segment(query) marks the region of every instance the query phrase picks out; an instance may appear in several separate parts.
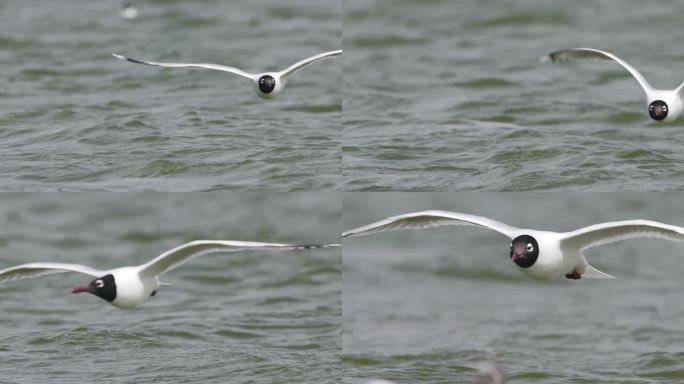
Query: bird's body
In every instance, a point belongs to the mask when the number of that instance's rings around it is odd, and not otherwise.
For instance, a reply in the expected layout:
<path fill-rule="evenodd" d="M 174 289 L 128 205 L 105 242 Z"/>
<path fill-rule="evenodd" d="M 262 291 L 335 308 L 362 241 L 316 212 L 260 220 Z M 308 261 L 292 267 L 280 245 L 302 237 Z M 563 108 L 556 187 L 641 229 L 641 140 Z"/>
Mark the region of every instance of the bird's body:
<path fill-rule="evenodd" d="M 259 97 L 266 99 L 271 99 L 282 92 L 290 76 L 313 63 L 323 59 L 341 56 L 342 50 L 321 53 L 296 62 L 284 70 L 277 72 L 252 73 L 244 71 L 234 67 L 208 63 L 167 63 L 147 61 L 130 58 L 119 54 L 112 54 L 116 58 L 138 64 L 171 68 L 184 68 L 207 69 L 217 70 L 232 73 L 251 80 L 255 86 L 256 92 Z"/>
<path fill-rule="evenodd" d="M 160 287 L 159 279 L 155 276 L 142 273 L 139 267 L 130 266 L 118 268 L 104 273 L 111 274 L 116 282 L 116 298 L 110 304 L 119 308 L 133 308 L 142 304 L 152 296 L 152 293 L 157 291 Z"/>
<path fill-rule="evenodd" d="M 455 212 L 435 211 L 416 212 L 392 217 L 344 233 L 343 237 L 360 236 L 398 229 L 419 229 L 447 225 L 470 225 L 492 230 L 511 239 L 509 257 L 523 273 L 534 278 L 548 280 L 565 278 L 569 279 L 592 278 L 603 279 L 613 277 L 596 269 L 589 264 L 583 253 L 584 249 L 621 240 L 642 237 L 653 237 L 680 241 L 684 241 L 684 228 L 647 220 L 633 220 L 610 222 L 593 225 L 570 232 L 556 232 L 517 228 L 488 218 Z"/>
<path fill-rule="evenodd" d="M 527 235 L 533 237 L 538 243 L 538 248 L 545 251 L 536 261 L 532 266 L 525 268 L 515 265 L 518 269 L 529 276 L 537 279 L 546 280 L 558 279 L 564 276 L 567 271 L 571 271 L 583 264 L 577 254 L 569 253 L 563 253 L 559 246 L 559 233 L 526 229 L 513 233 L 512 238 Z"/>
<path fill-rule="evenodd" d="M 138 12 L 137 8 L 133 5 L 133 0 L 123 0 L 122 3 L 121 13 L 121 17 L 128 19 L 132 19 L 137 17 L 138 16 Z"/>
<path fill-rule="evenodd" d="M 552 63 L 575 61 L 593 61 L 614 62 L 619 64 L 625 69 L 635 78 L 646 94 L 646 103 L 649 115 L 655 121 L 671 122 L 681 115 L 683 108 L 681 97 L 684 89 L 684 82 L 680 84 L 677 88 L 668 90 L 653 88 L 642 74 L 632 66 L 612 53 L 590 48 L 574 48 L 553 52 L 541 58 L 541 62 L 554 62 Z"/>
<path fill-rule="evenodd" d="M 22 279 L 33 278 L 56 273 L 76 272 L 96 277 L 87 285 L 81 286 L 73 289 L 72 293 L 89 292 L 101 298 L 118 308 L 134 308 L 144 303 L 162 287 L 168 285 L 159 281 L 159 276 L 165 272 L 175 268 L 195 257 L 209 253 L 232 252 L 251 249 L 273 249 L 294 250 L 336 247 L 340 244 L 310 245 L 302 245 L 215 240 L 197 240 L 182 245 L 165 252 L 147 263 L 137 266 L 131 266 L 121 267 L 109 270 L 97 270 L 83 265 L 59 263 L 29 263 L 5 269 L 0 271 L 0 282 L 5 282 Z"/>

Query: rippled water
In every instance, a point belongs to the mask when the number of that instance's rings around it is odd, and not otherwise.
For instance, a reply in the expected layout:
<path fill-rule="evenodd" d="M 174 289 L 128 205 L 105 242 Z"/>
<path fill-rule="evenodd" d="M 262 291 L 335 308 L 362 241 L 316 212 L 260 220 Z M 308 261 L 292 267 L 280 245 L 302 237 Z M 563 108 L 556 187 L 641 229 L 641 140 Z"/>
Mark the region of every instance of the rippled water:
<path fill-rule="evenodd" d="M 71 295 L 70 289 L 90 280 L 73 273 L 0 285 L 0 361 L 0 383 L 66 383 L 85 382 L 134 383 L 227 382 L 234 383 L 340 383 L 341 297 L 341 269 L 339 248 L 300 252 L 242 252 L 203 256 L 163 276 L 172 285 L 135 310 L 120 310 L 91 295 Z M 339 198 L 332 194 L 233 194 L 217 193 L 187 194 L 88 194 L 38 194 L 0 195 L 0 269 L 31 261 L 73 262 L 105 268 L 140 264 L 175 246 L 194 239 L 230 239 L 295 243 L 336 242 L 340 231 Z"/>
<path fill-rule="evenodd" d="M 641 70 L 654 87 L 674 88 L 684 80 L 684 52 L 679 49 L 682 24 L 680 16 L 684 4 L 672 0 L 646 4 L 638 0 L 574 1 L 457 1 L 347 0 L 344 4 L 344 145 L 344 190 L 428 190 L 451 191 L 474 190 L 671 190 L 684 188 L 684 124 L 681 118 L 673 124 L 653 124 L 647 116 L 644 94 L 634 79 L 617 65 L 601 63 L 557 65 L 539 64 L 539 57 L 557 49 L 586 46 L 612 51 Z"/>
<path fill-rule="evenodd" d="M 341 109 L 341 59 L 323 61 L 293 76 L 281 96 L 271 101 L 259 99 L 249 81 L 229 74 L 213 71 L 152 68 L 121 62 L 110 55 L 115 51 L 139 58 L 159 61 L 212 62 L 239 67 L 249 71 L 278 70 L 313 54 L 341 48 L 341 2 L 304 0 L 231 2 L 212 0 L 197 2 L 159 0 L 139 1 L 140 17 L 131 21 L 119 17 L 119 1 L 3 0 L 0 4 L 0 104 L 0 177 L 3 190 L 147 190 L 178 191 L 224 189 L 259 190 L 334 190 L 340 185 Z"/>
<path fill-rule="evenodd" d="M 612 383 L 681 383 L 684 379 L 684 321 L 682 243 L 653 239 L 636 239 L 593 248 L 585 252 L 589 261 L 599 269 L 619 277 L 614 280 L 591 280 L 544 282 L 532 280 L 516 270 L 508 257 L 508 241 L 492 232 L 470 227 L 444 227 L 427 230 L 399 231 L 345 240 L 343 252 L 343 343 L 345 383 L 364 383 L 369 378 L 382 378 L 404 383 L 469 383 L 480 363 L 490 361 L 500 364 L 507 373 L 511 383 Z M 515 226 L 562 231 L 572 230 L 603 221 L 643 218 L 684 225 L 684 197 L 680 194 L 532 194 L 528 193 L 374 194 L 355 193 L 344 196 L 344 229 L 351 229 L 392 215 L 427 209 L 444 209 L 487 216 Z"/>

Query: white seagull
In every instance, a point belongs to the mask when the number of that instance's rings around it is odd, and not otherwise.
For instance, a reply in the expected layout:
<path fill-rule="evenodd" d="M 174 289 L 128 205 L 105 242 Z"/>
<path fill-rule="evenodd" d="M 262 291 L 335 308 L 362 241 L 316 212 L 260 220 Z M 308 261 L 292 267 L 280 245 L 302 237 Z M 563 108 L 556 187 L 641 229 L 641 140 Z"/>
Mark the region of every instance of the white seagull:
<path fill-rule="evenodd" d="M 321 53 L 302 60 L 295 63 L 282 71 L 276 72 L 251 73 L 232 67 L 215 64 L 205 63 L 163 63 L 139 60 L 131 58 L 118 54 L 112 54 L 116 58 L 139 64 L 173 68 L 200 68 L 217 70 L 232 73 L 249 79 L 254 83 L 258 96 L 267 99 L 272 99 L 283 90 L 290 76 L 295 73 L 313 63 L 323 59 L 341 56 L 342 50 Z"/>
<path fill-rule="evenodd" d="M 651 237 L 680 241 L 684 241 L 684 228 L 647 220 L 634 220 L 600 223 L 569 232 L 556 232 L 517 228 L 488 218 L 455 212 L 432 210 L 410 213 L 392 217 L 343 233 L 343 237 L 359 236 L 399 229 L 420 229 L 448 225 L 469 225 L 492 230 L 511 239 L 509 253 L 511 259 L 523 273 L 535 278 L 549 280 L 565 277 L 569 279 L 592 278 L 615 278 L 590 266 L 582 252 L 588 248 L 630 238 Z"/>
<path fill-rule="evenodd" d="M 138 16 L 138 12 L 137 8 L 133 5 L 133 0 L 123 0 L 122 3 L 121 13 L 121 17 L 129 19 L 132 19 Z"/>
<path fill-rule="evenodd" d="M 84 265 L 46 262 L 29 263 L 5 269 L 0 271 L 0 283 L 22 279 L 33 278 L 55 273 L 76 272 L 96 277 L 87 285 L 74 288 L 71 293 L 79 293 L 86 292 L 91 293 L 105 300 L 115 307 L 124 308 L 132 308 L 140 305 L 156 294 L 159 288 L 170 285 L 159 281 L 159 276 L 164 273 L 173 269 L 198 256 L 211 253 L 235 252 L 244 250 L 263 249 L 295 250 L 321 248 L 336 247 L 340 244 L 314 245 L 299 245 L 238 241 L 206 240 L 197 240 L 179 246 L 163 253 L 147 263 L 137 266 L 129 266 L 108 270 L 98 270 Z"/>
<path fill-rule="evenodd" d="M 629 64 L 623 60 L 611 53 L 590 48 L 577 48 L 573 49 L 566 49 L 554 52 L 542 57 L 541 62 L 564 62 L 584 60 L 592 61 L 615 62 L 619 64 L 627 70 L 638 82 L 646 94 L 649 115 L 653 120 L 669 122 L 673 121 L 681 114 L 683 109 L 681 97 L 684 86 L 684 82 L 675 89 L 669 90 L 654 89 L 642 74 Z"/>

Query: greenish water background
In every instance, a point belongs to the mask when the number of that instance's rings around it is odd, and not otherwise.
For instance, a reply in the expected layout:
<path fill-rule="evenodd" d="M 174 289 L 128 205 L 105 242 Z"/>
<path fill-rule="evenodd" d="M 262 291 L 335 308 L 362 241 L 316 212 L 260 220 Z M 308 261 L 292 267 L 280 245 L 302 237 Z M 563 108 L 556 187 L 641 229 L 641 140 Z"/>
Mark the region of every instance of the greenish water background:
<path fill-rule="evenodd" d="M 184 382 L 243 383 L 339 383 L 341 374 L 341 275 L 340 249 L 297 252 L 272 252 L 258 251 L 208 255 L 194 260 L 165 275 L 162 280 L 173 284 L 134 310 L 120 310 L 91 295 L 71 295 L 70 289 L 90 281 L 89 276 L 65 274 L 0 284 L 0 383 L 69 383 L 92 382 L 123 383 L 180 383 Z M 287 194 L 193 193 L 175 194 L 144 193 L 30 194 L 0 194 L 0 269 L 33 261 L 74 262 L 103 269 L 144 263 L 166 250 L 194 239 L 229 239 L 272 242 L 321 243 L 338 242 L 340 229 L 340 199 L 334 194 Z"/>
<path fill-rule="evenodd" d="M 684 80 L 681 19 L 684 2 L 665 0 L 646 3 L 638 0 L 573 1 L 481 0 L 448 1 L 346 0 L 344 4 L 344 185 L 345 191 L 513 191 L 542 190 L 633 191 L 680 190 L 684 187 L 684 124 L 681 118 L 673 124 L 657 124 L 648 119 L 644 94 L 634 79 L 616 64 L 596 63 L 557 65 L 539 64 L 540 56 L 562 48 L 592 47 L 613 52 L 638 68 L 654 86 L 673 89 Z"/>
<path fill-rule="evenodd" d="M 681 383 L 684 379 L 684 308 L 682 283 L 684 243 L 655 239 L 633 239 L 589 249 L 584 253 L 592 264 L 618 279 L 542 282 L 531 279 L 518 271 L 508 257 L 508 240 L 493 232 L 471 227 L 444 227 L 425 230 L 397 231 L 343 240 L 343 324 L 344 384 L 365 383 L 368 378 L 390 379 L 402 383 L 445 384 L 470 382 L 480 364 L 487 361 L 499 363 L 507 373 L 510 383 L 579 384 L 626 384 Z M 356 193 L 344 195 L 343 218 L 345 231 L 397 214 L 429 209 L 443 209 L 487 216 L 518 227 L 560 231 L 568 231 L 600 222 L 639 218 L 656 220 L 680 226 L 684 224 L 684 196 L 679 193 L 608 193 L 442 193 Z"/>
<path fill-rule="evenodd" d="M 0 190 L 17 191 L 77 190 L 82 191 L 189 191 L 227 189 L 291 191 L 296 190 L 331 191 L 340 187 L 341 145 L 341 59 L 323 61 L 293 76 L 281 96 L 271 101 L 258 98 L 249 80 L 218 71 L 152 68 L 119 61 L 110 55 L 116 52 L 152 61 L 209 62 L 233 66 L 249 71 L 279 70 L 307 56 L 341 47 L 341 1 L 236 1 L 205 0 L 198 2 L 170 0 L 145 0 L 137 2 L 141 15 L 132 21 L 119 17 L 119 1 L 3 0 L 0 4 L 0 178 Z"/>

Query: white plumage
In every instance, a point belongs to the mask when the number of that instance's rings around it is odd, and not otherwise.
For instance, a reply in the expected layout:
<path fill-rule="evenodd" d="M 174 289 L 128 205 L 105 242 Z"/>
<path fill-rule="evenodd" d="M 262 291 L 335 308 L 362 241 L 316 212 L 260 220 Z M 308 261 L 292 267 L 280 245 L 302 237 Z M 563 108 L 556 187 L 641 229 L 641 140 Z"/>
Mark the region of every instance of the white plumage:
<path fill-rule="evenodd" d="M 669 122 L 674 121 L 682 112 L 683 108 L 681 99 L 684 86 L 684 82 L 674 89 L 668 90 L 654 89 L 642 74 L 632 66 L 612 53 L 590 48 L 575 48 L 573 49 L 566 49 L 554 52 L 542 57 L 540 61 L 554 63 L 576 61 L 593 61 L 614 62 L 620 65 L 630 73 L 637 81 L 645 92 L 647 99 L 647 106 L 650 117 L 655 120 Z"/>
<path fill-rule="evenodd" d="M 258 95 L 263 98 L 270 99 L 282 92 L 290 76 L 308 66 L 323 59 L 341 56 L 342 50 L 324 52 L 299 61 L 279 72 L 250 73 L 234 67 L 208 63 L 167 63 L 147 61 L 135 59 L 118 54 L 113 54 L 113 56 L 119 59 L 139 64 L 171 68 L 183 68 L 208 69 L 217 70 L 234 74 L 251 80 L 254 84 Z"/>
<path fill-rule="evenodd" d="M 312 245 L 301 245 L 237 241 L 209 240 L 197 240 L 179 246 L 163 253 L 149 262 L 138 266 L 130 266 L 107 270 L 98 270 L 83 265 L 73 264 L 41 262 L 25 264 L 5 269 L 0 271 L 0 283 L 22 279 L 33 278 L 56 273 L 76 272 L 96 277 L 89 285 L 73 289 L 73 293 L 87 292 L 92 293 L 108 301 L 114 306 L 122 308 L 133 308 L 143 303 L 160 288 L 166 285 L 159 281 L 159 276 L 179 266 L 196 257 L 211 253 L 218 253 L 260 249 L 291 250 L 336 247 L 340 244 Z"/>
<path fill-rule="evenodd" d="M 613 277 L 594 268 L 588 263 L 582 251 L 588 248 L 631 238 L 648 237 L 680 241 L 684 241 L 684 228 L 647 220 L 634 220 L 610 222 L 593 225 L 573 231 L 564 233 L 518 228 L 484 217 L 454 212 L 433 210 L 410 213 L 392 217 L 345 232 L 342 237 L 361 236 L 399 229 L 420 229 L 448 225 L 470 225 L 492 230 L 511 239 L 511 257 L 521 271 L 530 276 L 541 279 L 558 279 L 564 277 L 572 279 L 587 278 L 609 278 Z"/>

